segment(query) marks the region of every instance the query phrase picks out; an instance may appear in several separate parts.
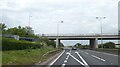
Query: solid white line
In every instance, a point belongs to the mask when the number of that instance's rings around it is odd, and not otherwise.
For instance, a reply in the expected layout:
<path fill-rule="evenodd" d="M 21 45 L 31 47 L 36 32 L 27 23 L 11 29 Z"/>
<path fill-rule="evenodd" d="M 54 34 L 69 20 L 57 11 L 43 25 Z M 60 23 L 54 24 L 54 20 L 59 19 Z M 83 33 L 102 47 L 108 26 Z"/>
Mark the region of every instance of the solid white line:
<path fill-rule="evenodd" d="M 75 52 L 80 58 L 83 62 L 83 63 L 89 67 L 87 63 L 83 58 L 78 52 Z"/>
<path fill-rule="evenodd" d="M 94 55 L 90 55 L 93 57 L 102 61 L 107 61 Z"/>
<path fill-rule="evenodd" d="M 79 63 L 82 65 L 84 65 L 84 64 L 72 55 L 69 53 L 65 53 L 68 54 Z"/>
<path fill-rule="evenodd" d="M 49 65 L 52 65 L 62 56 L 65 51 L 65 49 L 53 62 Z"/>

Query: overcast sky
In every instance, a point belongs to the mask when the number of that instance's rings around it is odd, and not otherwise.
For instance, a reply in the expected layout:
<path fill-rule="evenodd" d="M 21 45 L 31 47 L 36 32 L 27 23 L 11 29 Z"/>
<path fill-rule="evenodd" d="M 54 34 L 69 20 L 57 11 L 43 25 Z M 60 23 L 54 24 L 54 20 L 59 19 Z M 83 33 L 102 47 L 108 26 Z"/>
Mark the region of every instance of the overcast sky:
<path fill-rule="evenodd" d="M 28 24 L 28 19 L 30 14 L 31 16 L 30 25 L 33 29 L 36 34 L 40 34 L 44 33 L 45 34 L 56 34 L 57 32 L 57 23 L 59 23 L 59 33 L 64 34 L 83 34 L 96 33 L 100 33 L 100 24 L 99 20 L 96 19 L 96 16 L 103 17 L 103 16 L 107 17 L 106 19 L 102 20 L 103 29 L 103 33 L 117 33 L 118 31 L 118 1 L 120 0 L 0 0 L 0 21 L 1 22 L 5 23 L 7 26 L 8 27 L 15 27 L 20 25 L 21 26 L 27 26 Z M 62 24 L 61 22 L 60 24 L 61 20 L 65 21 Z M 3 20 L 2 18 L 3 16 Z"/>

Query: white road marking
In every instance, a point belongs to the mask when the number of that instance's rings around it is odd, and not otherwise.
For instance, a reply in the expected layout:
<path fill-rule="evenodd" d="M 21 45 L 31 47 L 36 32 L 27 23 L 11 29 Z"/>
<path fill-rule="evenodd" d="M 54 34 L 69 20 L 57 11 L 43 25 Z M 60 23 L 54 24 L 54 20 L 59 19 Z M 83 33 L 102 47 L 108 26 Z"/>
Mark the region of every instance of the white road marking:
<path fill-rule="evenodd" d="M 80 58 L 83 62 L 85 66 L 86 65 L 88 67 L 89 67 L 87 63 L 78 52 L 75 52 Z"/>
<path fill-rule="evenodd" d="M 69 57 L 69 54 L 66 59 L 67 61 Z"/>
<path fill-rule="evenodd" d="M 66 63 L 68 61 L 66 60 L 63 62 Z"/>
<path fill-rule="evenodd" d="M 87 54 L 90 54 L 86 52 L 84 52 Z"/>
<path fill-rule="evenodd" d="M 62 66 L 60 67 L 65 67 L 66 64 L 62 64 Z"/>
<path fill-rule="evenodd" d="M 79 63 L 82 65 L 84 65 L 84 64 L 72 55 L 69 53 L 65 53 L 69 55 Z"/>
<path fill-rule="evenodd" d="M 53 61 L 50 65 L 50 66 L 54 64 L 63 54 L 65 51 L 65 50 Z"/>
<path fill-rule="evenodd" d="M 83 52 L 82 50 L 81 52 Z"/>
<path fill-rule="evenodd" d="M 71 54 L 71 49 L 70 52 Z"/>
<path fill-rule="evenodd" d="M 102 61 L 107 61 L 94 55 L 90 55 L 93 57 Z"/>
<path fill-rule="evenodd" d="M 115 56 L 119 56 L 117 55 L 107 53 L 103 53 L 103 54 Z"/>
<path fill-rule="evenodd" d="M 109 53 L 101 52 L 89 50 L 88 51 L 99 53 L 102 53 L 108 55 L 115 56 L 119 56 L 117 55 L 111 54 Z"/>

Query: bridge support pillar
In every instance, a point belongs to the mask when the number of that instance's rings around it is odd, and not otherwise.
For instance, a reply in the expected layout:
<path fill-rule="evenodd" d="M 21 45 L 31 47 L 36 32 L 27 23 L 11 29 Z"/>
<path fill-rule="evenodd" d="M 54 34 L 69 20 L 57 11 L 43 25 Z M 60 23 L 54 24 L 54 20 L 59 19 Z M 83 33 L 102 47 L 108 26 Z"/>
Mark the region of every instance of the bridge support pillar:
<path fill-rule="evenodd" d="M 58 48 L 60 43 L 60 42 L 59 38 L 56 38 L 56 48 Z"/>
<path fill-rule="evenodd" d="M 96 39 L 90 39 L 90 49 L 94 49 L 98 48 L 98 38 L 94 38 Z"/>

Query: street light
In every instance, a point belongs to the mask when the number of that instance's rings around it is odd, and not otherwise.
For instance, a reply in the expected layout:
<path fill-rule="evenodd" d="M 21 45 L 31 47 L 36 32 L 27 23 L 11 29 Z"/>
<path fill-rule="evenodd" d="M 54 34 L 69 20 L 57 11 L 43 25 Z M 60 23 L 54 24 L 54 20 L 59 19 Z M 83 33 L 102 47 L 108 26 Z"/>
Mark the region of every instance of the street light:
<path fill-rule="evenodd" d="M 59 22 L 57 22 L 57 36 L 58 38 L 59 30 Z M 63 21 L 60 22 L 63 23 Z"/>
<path fill-rule="evenodd" d="M 32 16 L 30 15 L 29 14 L 28 26 L 29 28 L 30 26 L 30 20 Z"/>
<path fill-rule="evenodd" d="M 57 41 L 58 41 L 58 37 L 59 31 L 59 22 L 57 22 L 57 37 L 56 44 L 56 48 L 58 48 L 58 44 L 59 45 Z M 63 23 L 63 21 L 60 22 Z"/>
<path fill-rule="evenodd" d="M 30 28 L 30 20 L 32 16 L 30 15 L 29 14 L 28 23 L 28 29 L 31 29 Z M 27 35 L 29 34 L 29 30 L 27 30 L 26 36 Z"/>
<path fill-rule="evenodd" d="M 101 46 L 102 44 L 101 48 L 103 49 L 104 48 L 103 45 L 102 34 L 103 33 L 102 30 L 102 20 L 107 18 L 105 17 L 96 17 L 96 20 L 97 18 L 100 22 L 101 28 Z"/>

